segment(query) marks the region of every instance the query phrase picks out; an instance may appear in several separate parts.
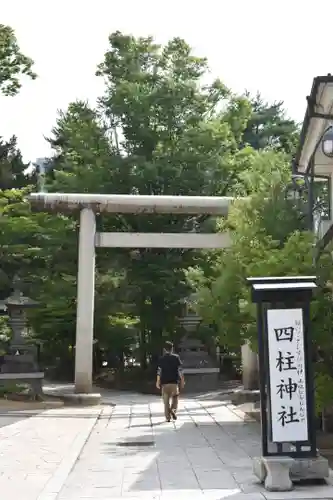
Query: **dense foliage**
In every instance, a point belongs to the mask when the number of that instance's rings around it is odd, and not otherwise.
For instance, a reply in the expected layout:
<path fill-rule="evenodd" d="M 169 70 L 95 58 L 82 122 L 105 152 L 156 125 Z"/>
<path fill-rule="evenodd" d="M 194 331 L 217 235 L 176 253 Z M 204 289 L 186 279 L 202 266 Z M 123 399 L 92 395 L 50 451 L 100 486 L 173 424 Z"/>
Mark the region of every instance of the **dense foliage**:
<path fill-rule="evenodd" d="M 32 69 L 33 63 L 32 59 L 31 59 L 21 52 L 20 48 L 13 29 L 9 26 L 0 24 L 0 93 L 7 96 L 12 96 L 17 94 L 21 87 L 21 79 L 24 75 L 34 80 L 37 76 Z"/>
<path fill-rule="evenodd" d="M 0 282 L 0 299 L 4 298 L 10 287 L 14 271 L 30 258 L 30 248 L 31 242 L 30 238 L 25 239 L 30 223 L 29 218 L 21 221 L 16 225 L 16 220 L 12 218 L 13 213 L 22 214 L 22 195 L 28 191 L 19 191 L 21 188 L 36 184 L 35 172 L 31 171 L 27 173 L 28 164 L 24 163 L 15 136 L 6 141 L 0 135 L 0 222 L 1 226 L 0 237 L 2 239 L 0 247 L 1 257 Z M 11 27 L 0 24 L 0 94 L 7 96 L 15 96 L 21 87 L 21 79 L 23 74 L 35 80 L 36 74 L 32 71 L 33 61 L 21 52 L 14 32 Z M 24 240 L 29 242 L 25 253 Z M 22 235 L 21 241 L 20 231 Z"/>
<path fill-rule="evenodd" d="M 298 126 L 285 115 L 282 103 L 265 103 L 259 95 L 236 95 L 219 80 L 203 85 L 209 68 L 206 59 L 194 56 L 185 41 L 175 38 L 164 46 L 157 45 L 152 38 L 137 38 L 116 32 L 110 35 L 108 49 L 96 73 L 105 82 L 104 92 L 95 108 L 82 101 L 73 102 L 59 114 L 49 141 L 54 153 L 48 164 L 46 182 L 48 191 L 142 194 L 227 195 L 241 198 L 233 205 L 227 220 L 198 216 L 149 215 L 98 215 L 98 230 L 146 232 L 231 231 L 232 247 L 204 253 L 196 250 L 142 249 L 138 250 L 110 249 L 99 250 L 97 259 L 95 332 L 97 357 L 102 350 L 110 363 L 123 367 L 124 356 L 137 344 L 143 368 L 153 362 L 165 338 L 179 339 L 183 332 L 179 323 L 183 301 L 193 292 L 197 293 L 199 311 L 207 328 L 202 338 L 214 336 L 229 349 L 238 348 L 246 338 L 256 347 L 255 317 L 245 280 L 249 275 L 318 274 L 320 285 L 313 308 L 313 317 L 318 375 L 319 404 L 324 405 L 333 375 L 331 368 L 331 294 L 326 284 L 331 281 L 331 255 L 326 252 L 315 265 L 313 255 L 313 236 L 309 233 L 302 203 L 287 196 L 290 179 L 290 163 L 298 138 Z M 71 373 L 75 341 L 76 277 L 77 267 L 77 214 L 68 215 L 32 213 L 24 195 L 36 187 L 36 175 L 24 165 L 14 137 L 8 142 L 0 141 L 0 245 L 1 259 L 0 292 L 3 297 L 9 293 L 13 276 L 18 273 L 24 280 L 27 292 L 41 304 L 30 316 L 33 335 L 44 342 L 44 357 L 48 364 L 59 364 L 63 372 Z M 0 25 L 0 35 L 8 47 L 0 55 L 0 90 L 8 96 L 18 92 L 22 73 L 34 78 L 31 60 L 20 53 L 13 31 Z"/>
<path fill-rule="evenodd" d="M 232 243 L 229 248 L 219 252 L 214 263 L 214 272 L 206 276 L 203 270 L 198 268 L 189 270 L 189 278 L 198 289 L 198 309 L 207 324 L 213 324 L 222 343 L 233 348 L 237 348 L 248 339 L 255 351 L 257 347 L 256 310 L 250 299 L 250 290 L 245 278 L 252 276 L 307 276 L 316 275 L 318 287 L 312 305 L 312 329 L 316 375 L 317 403 L 319 411 L 331 400 L 329 393 L 332 387 L 333 376 L 332 365 L 333 354 L 331 342 L 333 313 L 331 283 L 333 277 L 331 251 L 327 250 L 318 257 L 313 233 L 308 230 L 308 223 L 303 203 L 287 196 L 289 180 L 289 167 L 286 156 L 268 151 L 258 157 L 251 171 L 246 171 L 241 185 L 249 190 L 251 195 L 248 199 L 237 201 L 230 212 L 227 223 L 223 225 L 229 228 L 232 234 Z"/>

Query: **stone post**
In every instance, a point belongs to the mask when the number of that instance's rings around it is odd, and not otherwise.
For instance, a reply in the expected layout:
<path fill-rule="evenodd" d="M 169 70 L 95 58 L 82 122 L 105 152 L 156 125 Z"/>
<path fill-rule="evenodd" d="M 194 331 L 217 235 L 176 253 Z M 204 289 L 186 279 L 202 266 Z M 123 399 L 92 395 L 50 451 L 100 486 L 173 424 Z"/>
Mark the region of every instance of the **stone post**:
<path fill-rule="evenodd" d="M 258 355 L 254 352 L 251 349 L 249 341 L 246 341 L 246 343 L 242 345 L 241 349 L 242 369 L 242 378 L 243 386 L 245 390 L 253 390 L 258 389 L 259 385 L 259 376 L 258 359 Z"/>
<path fill-rule="evenodd" d="M 95 274 L 95 236 L 96 228 L 95 215 L 92 209 L 88 208 L 83 208 L 80 214 L 80 224 L 78 252 L 77 304 L 76 340 L 75 359 L 75 392 L 81 394 L 92 392 L 93 354 L 93 336 L 94 314 Z"/>

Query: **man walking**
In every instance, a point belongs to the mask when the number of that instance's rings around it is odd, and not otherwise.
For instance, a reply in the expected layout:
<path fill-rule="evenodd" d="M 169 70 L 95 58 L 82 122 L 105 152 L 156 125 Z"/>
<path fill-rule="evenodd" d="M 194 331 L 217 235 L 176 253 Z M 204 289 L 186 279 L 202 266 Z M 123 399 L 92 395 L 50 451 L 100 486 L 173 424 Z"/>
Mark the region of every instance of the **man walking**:
<path fill-rule="evenodd" d="M 172 416 L 173 420 L 178 419 L 176 414 L 178 406 L 179 386 L 183 388 L 185 383 L 181 367 L 181 362 L 179 356 L 173 352 L 173 344 L 169 341 L 165 343 L 164 351 L 164 355 L 160 358 L 158 368 L 156 386 L 158 389 L 162 389 L 162 395 L 163 399 L 165 416 L 167 421 L 170 422 Z M 171 401 L 171 407 L 170 404 L 170 399 Z"/>

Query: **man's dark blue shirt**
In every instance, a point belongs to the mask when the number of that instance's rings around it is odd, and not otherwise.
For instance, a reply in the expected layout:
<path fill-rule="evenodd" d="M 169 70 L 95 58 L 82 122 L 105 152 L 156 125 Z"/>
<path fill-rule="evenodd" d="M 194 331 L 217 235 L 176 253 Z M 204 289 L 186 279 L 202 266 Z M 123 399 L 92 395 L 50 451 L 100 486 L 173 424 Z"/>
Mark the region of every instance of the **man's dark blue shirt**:
<path fill-rule="evenodd" d="M 182 363 L 178 355 L 173 353 L 166 353 L 160 358 L 158 366 L 158 374 L 160 377 L 161 385 L 172 384 L 178 384 L 180 379 L 181 373 L 181 367 Z"/>

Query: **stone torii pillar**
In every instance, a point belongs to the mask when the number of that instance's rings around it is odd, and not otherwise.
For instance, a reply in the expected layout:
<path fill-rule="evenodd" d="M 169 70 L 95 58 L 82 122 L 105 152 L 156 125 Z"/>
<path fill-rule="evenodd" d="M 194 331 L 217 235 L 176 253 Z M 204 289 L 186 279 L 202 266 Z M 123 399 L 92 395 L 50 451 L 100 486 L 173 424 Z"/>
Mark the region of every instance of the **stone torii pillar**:
<path fill-rule="evenodd" d="M 92 393 L 93 345 L 94 315 L 95 273 L 95 243 L 96 223 L 94 211 L 90 208 L 83 208 L 80 213 L 80 222 L 78 252 L 77 298 L 76 342 L 75 359 L 75 389 L 77 393 Z"/>

